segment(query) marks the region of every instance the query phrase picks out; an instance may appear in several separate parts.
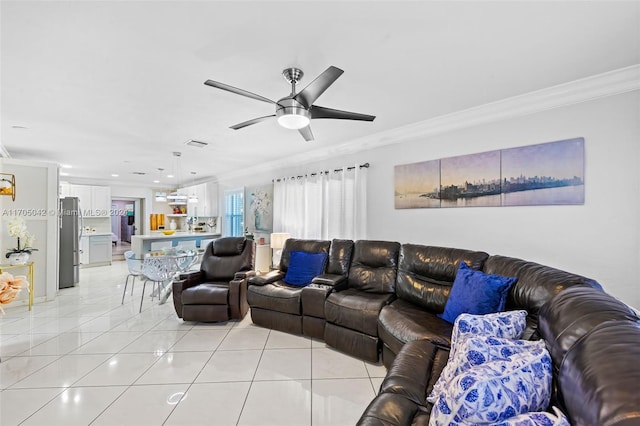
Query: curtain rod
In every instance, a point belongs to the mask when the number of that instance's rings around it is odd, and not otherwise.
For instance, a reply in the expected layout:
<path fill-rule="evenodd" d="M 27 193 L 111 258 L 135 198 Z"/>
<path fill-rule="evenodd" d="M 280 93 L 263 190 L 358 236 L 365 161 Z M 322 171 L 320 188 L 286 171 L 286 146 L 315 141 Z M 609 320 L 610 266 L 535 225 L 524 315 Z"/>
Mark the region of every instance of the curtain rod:
<path fill-rule="evenodd" d="M 315 176 L 319 174 L 328 174 L 332 171 L 330 170 L 326 170 L 324 171 L 316 172 L 308 174 L 295 176 L 291 176 L 290 179 L 295 179 L 295 178 L 299 179 L 305 177 L 311 176 Z M 369 168 L 370 164 L 368 162 L 357 166 L 360 168 Z M 333 169 L 334 174 L 335 173 L 340 172 L 345 170 L 342 168 L 338 168 L 340 169 Z M 279 178 L 277 179 L 272 179 L 272 182 L 279 182 L 284 179 L 287 179 L 285 178 Z M 350 166 L 352 167 L 347 167 L 347 171 L 352 170 L 356 168 L 356 166 Z"/>

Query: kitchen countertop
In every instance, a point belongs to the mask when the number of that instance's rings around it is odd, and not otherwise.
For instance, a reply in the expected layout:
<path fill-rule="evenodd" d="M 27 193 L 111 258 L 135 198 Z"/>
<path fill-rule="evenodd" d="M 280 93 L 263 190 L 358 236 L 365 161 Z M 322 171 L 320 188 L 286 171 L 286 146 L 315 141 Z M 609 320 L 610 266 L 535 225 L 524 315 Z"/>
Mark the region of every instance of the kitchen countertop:
<path fill-rule="evenodd" d="M 89 232 L 83 231 L 82 233 L 82 237 L 97 236 L 110 236 L 113 234 L 110 232 Z"/>
<path fill-rule="evenodd" d="M 152 231 L 151 234 L 133 235 L 131 237 L 133 240 L 134 238 L 147 240 L 150 239 L 169 239 L 183 237 L 205 237 L 220 236 L 220 233 L 206 232 L 197 232 L 181 231 L 177 231 L 171 235 L 166 235 L 159 231 L 156 232 Z"/>

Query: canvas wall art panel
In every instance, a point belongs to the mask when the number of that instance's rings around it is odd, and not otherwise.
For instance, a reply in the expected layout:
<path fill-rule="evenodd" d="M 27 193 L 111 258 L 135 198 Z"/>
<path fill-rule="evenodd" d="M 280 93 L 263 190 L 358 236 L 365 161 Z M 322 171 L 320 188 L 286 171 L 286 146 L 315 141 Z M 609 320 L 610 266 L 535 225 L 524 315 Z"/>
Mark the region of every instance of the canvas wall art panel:
<path fill-rule="evenodd" d="M 271 232 L 273 228 L 273 184 L 269 184 L 261 186 L 245 188 L 245 227 L 252 232 Z"/>
<path fill-rule="evenodd" d="M 441 176 L 440 191 L 441 207 L 480 207 L 501 206 L 500 194 L 501 188 L 500 181 L 500 150 L 446 158 L 440 160 Z"/>
<path fill-rule="evenodd" d="M 584 138 L 573 139 L 502 150 L 502 182 L 501 189 L 502 205 L 507 206 L 538 205 L 577 205 L 584 204 L 585 197 L 584 180 Z"/>
<path fill-rule="evenodd" d="M 430 208 L 440 208 L 440 160 L 432 160 L 417 163 L 398 165 L 394 167 L 394 200 L 395 209 Z"/>

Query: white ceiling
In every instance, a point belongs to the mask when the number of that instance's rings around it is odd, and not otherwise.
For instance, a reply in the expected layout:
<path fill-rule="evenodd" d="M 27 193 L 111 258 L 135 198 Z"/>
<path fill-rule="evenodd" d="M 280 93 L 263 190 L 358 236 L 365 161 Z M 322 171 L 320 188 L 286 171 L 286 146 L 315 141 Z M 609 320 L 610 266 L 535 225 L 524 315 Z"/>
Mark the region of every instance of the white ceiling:
<path fill-rule="evenodd" d="M 161 186 L 173 186 L 175 181 L 160 176 L 159 167 L 180 173 L 183 183 L 207 177 L 219 177 L 243 167 L 338 144 L 408 124 L 623 67 L 640 63 L 640 2 L 585 1 L 417 2 L 341 1 L 272 2 L 156 1 L 66 2 L 1 1 L 1 142 L 12 157 L 72 165 L 69 178 L 152 186 L 153 179 L 162 179 Z M 313 120 L 314 142 L 305 142 L 297 131 L 284 130 L 273 120 L 235 131 L 228 126 L 274 112 L 271 105 L 205 86 L 205 79 L 217 80 L 276 100 L 290 93 L 281 72 L 285 67 L 296 66 L 305 72 L 302 88 L 331 64 L 346 71 L 315 103 L 323 106 L 377 115 L 374 123 L 338 120 Z M 190 138 L 207 142 L 211 145 L 202 149 L 184 146 Z M 178 163 L 172 156 L 173 150 L 184 153 Z"/>

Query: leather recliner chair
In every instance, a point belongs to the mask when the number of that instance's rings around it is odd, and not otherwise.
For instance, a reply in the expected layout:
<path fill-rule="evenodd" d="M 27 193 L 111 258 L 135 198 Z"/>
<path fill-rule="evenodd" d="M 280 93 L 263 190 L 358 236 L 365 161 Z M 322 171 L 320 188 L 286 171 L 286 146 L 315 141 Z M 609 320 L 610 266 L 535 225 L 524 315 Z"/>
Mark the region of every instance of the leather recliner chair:
<path fill-rule="evenodd" d="M 263 275 L 252 277 L 248 291 L 248 302 L 251 307 L 251 315 L 253 323 L 260 326 L 285 332 L 297 334 L 303 334 L 302 295 L 304 287 L 292 286 L 283 281 L 289 268 L 291 251 L 302 251 L 310 253 L 329 253 L 331 242 L 324 240 L 305 240 L 290 238 L 285 242 L 280 263 L 278 269 Z"/>
<path fill-rule="evenodd" d="M 254 242 L 243 237 L 227 237 L 218 239 L 209 244 L 203 256 L 200 271 L 188 274 L 181 274 L 180 279 L 173 282 L 173 300 L 177 315 L 187 321 L 208 322 L 226 321 L 230 319 L 243 319 L 249 308 L 247 301 L 247 285 L 248 278 L 255 275 L 254 266 L 254 259 L 255 253 Z"/>
<path fill-rule="evenodd" d="M 395 299 L 395 287 L 400 247 L 400 243 L 396 242 L 360 240 L 355 242 L 352 261 L 347 280 L 342 284 L 336 286 L 325 302 L 325 314 L 326 320 L 324 340 L 330 346 L 368 361 L 377 362 L 379 358 L 380 341 L 377 330 L 377 321 L 381 308 Z"/>

